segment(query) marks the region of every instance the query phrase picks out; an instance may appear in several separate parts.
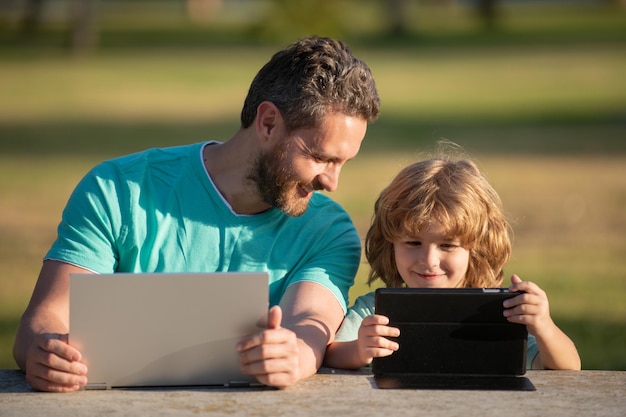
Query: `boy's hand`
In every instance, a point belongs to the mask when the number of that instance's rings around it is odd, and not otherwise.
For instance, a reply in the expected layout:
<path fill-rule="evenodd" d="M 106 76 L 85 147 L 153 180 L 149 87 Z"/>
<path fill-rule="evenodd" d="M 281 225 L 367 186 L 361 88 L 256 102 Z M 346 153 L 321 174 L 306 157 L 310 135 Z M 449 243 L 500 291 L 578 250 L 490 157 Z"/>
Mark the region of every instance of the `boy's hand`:
<path fill-rule="evenodd" d="M 391 355 L 394 351 L 398 350 L 399 346 L 396 342 L 387 339 L 387 337 L 396 337 L 400 335 L 399 329 L 388 326 L 389 320 L 386 316 L 380 315 L 371 315 L 365 317 L 359 329 L 358 336 L 358 353 L 361 360 L 367 364 L 371 363 L 374 357 L 383 357 Z"/>
<path fill-rule="evenodd" d="M 525 293 L 512 298 L 505 300 L 503 304 L 505 308 L 504 315 L 510 322 L 526 325 L 529 333 L 536 336 L 543 328 L 550 328 L 553 324 L 552 320 L 550 316 L 548 299 L 546 294 L 542 289 L 532 282 L 528 281 L 522 281 L 516 274 L 511 277 L 512 284 L 509 288 L 509 291 L 514 292 L 521 291 Z"/>
<path fill-rule="evenodd" d="M 539 352 L 533 361 L 533 369 L 557 369 L 580 370 L 581 366 L 580 357 L 572 340 L 555 325 L 550 316 L 548 299 L 546 293 L 534 283 L 522 280 L 514 274 L 511 278 L 512 284 L 509 288 L 510 292 L 521 291 L 526 292 L 504 301 L 504 316 L 511 322 L 525 325 L 529 333 L 536 337 Z"/>

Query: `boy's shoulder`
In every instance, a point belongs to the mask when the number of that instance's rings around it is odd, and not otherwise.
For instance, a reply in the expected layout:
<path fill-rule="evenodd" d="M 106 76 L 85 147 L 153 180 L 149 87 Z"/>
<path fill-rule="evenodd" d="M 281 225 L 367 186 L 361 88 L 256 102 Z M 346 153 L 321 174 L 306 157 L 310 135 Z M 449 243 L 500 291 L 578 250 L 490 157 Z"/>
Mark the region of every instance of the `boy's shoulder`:
<path fill-rule="evenodd" d="M 356 299 L 354 303 L 349 309 L 353 311 L 357 314 L 362 318 L 363 318 L 369 315 L 374 314 L 375 300 L 375 290 L 368 293 L 360 296 Z"/>

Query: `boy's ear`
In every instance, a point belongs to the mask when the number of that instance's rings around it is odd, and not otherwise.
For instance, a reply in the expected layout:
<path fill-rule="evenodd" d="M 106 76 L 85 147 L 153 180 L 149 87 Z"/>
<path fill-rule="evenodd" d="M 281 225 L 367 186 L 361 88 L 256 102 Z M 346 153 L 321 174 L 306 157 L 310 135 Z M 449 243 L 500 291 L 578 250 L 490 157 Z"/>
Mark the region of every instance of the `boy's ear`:
<path fill-rule="evenodd" d="M 257 116 L 255 120 L 255 128 L 258 136 L 261 140 L 266 141 L 270 139 L 275 135 L 277 130 L 280 130 L 283 124 L 282 116 L 275 104 L 269 101 L 262 101 L 257 108 Z"/>

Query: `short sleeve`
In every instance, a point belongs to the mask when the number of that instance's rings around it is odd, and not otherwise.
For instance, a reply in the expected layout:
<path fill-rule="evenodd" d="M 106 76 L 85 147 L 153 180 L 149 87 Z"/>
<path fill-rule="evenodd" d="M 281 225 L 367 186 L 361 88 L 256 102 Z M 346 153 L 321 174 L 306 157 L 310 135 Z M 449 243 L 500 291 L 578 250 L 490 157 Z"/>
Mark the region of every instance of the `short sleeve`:
<path fill-rule="evenodd" d="M 531 335 L 528 335 L 527 347 L 526 360 L 526 369 L 532 369 L 532 364 L 534 360 L 539 352 L 538 346 L 535 337 Z"/>
<path fill-rule="evenodd" d="M 115 184 L 113 170 L 110 165 L 105 163 L 96 167 L 81 180 L 72 193 L 62 214 L 62 218 L 58 228 L 58 237 L 44 258 L 58 260 L 76 265 L 98 273 L 110 273 L 115 271 L 117 264 L 117 257 L 115 247 L 115 221 L 119 222 L 119 205 L 117 199 L 118 191 Z M 115 196 L 116 200 L 111 205 L 110 196 Z"/>
<path fill-rule="evenodd" d="M 374 292 L 356 298 L 354 305 L 350 307 L 336 335 L 335 340 L 338 341 L 347 341 L 356 340 L 358 337 L 358 331 L 364 318 L 374 313 Z"/>

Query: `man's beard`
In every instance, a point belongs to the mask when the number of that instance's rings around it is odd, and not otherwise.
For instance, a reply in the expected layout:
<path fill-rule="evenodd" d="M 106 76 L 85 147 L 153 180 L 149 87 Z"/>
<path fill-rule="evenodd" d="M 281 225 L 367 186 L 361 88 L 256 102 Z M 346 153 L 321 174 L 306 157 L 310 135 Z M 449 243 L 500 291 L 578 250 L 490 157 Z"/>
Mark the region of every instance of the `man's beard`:
<path fill-rule="evenodd" d="M 267 152 L 259 154 L 253 164 L 247 177 L 254 185 L 259 195 L 264 202 L 278 209 L 289 216 L 301 216 L 306 211 L 309 202 L 309 198 L 302 198 L 299 194 L 299 190 L 298 185 L 302 185 L 306 189 L 322 189 L 318 184 L 302 184 L 301 181 L 296 180 L 290 165 L 287 161 L 287 143 L 278 145 L 273 149 Z"/>

